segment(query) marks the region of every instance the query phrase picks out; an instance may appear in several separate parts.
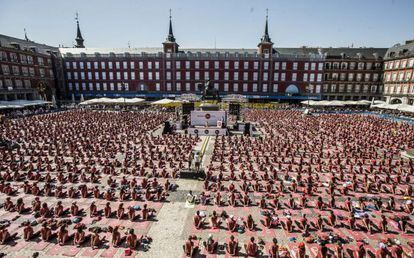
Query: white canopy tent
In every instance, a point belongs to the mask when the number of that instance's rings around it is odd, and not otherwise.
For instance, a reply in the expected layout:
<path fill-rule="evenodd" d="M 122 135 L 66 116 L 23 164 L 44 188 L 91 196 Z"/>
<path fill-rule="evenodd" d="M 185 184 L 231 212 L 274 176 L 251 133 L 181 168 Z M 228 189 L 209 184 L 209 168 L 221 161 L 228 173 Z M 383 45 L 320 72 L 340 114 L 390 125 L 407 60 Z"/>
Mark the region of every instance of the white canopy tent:
<path fill-rule="evenodd" d="M 0 101 L 0 109 L 14 109 L 23 108 L 31 106 L 43 105 L 52 104 L 52 102 L 50 102 L 42 100 L 15 100 L 13 101 Z"/>
<path fill-rule="evenodd" d="M 182 101 L 167 99 L 169 98 L 166 98 L 162 99 L 152 102 L 151 105 L 165 105 L 173 103 L 179 103 Z"/>
<path fill-rule="evenodd" d="M 146 101 L 144 100 L 146 99 L 138 98 L 108 98 L 102 97 L 104 98 L 97 98 L 84 101 L 79 104 L 82 105 L 94 105 L 98 104 L 109 105 L 115 105 L 124 104 L 133 105 L 140 104 Z"/>
<path fill-rule="evenodd" d="M 366 100 L 350 101 L 344 101 L 336 100 L 328 101 L 324 100 L 320 101 L 310 100 L 306 100 L 301 102 L 301 104 L 305 105 L 314 106 L 337 106 L 335 107 L 342 106 L 368 106 L 372 104 L 372 101 Z M 385 102 L 377 100 L 373 102 L 375 103 L 373 104 L 381 104 Z"/>
<path fill-rule="evenodd" d="M 410 112 L 414 113 L 414 107 L 413 105 L 399 104 L 390 104 L 383 103 L 379 104 L 376 104 L 371 106 L 371 108 L 387 109 L 392 110 L 397 110 L 405 112 Z"/>

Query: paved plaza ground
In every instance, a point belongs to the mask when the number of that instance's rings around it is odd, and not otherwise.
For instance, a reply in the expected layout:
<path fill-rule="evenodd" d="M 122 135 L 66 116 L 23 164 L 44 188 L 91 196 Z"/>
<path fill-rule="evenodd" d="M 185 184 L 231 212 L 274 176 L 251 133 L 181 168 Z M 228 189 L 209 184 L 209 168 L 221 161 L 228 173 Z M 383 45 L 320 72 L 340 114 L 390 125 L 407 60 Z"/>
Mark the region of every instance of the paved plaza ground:
<path fill-rule="evenodd" d="M 374 256 L 381 241 L 398 241 L 407 254 L 411 252 L 410 242 L 414 241 L 411 208 L 407 203 L 410 198 L 414 171 L 412 162 L 400 158 L 400 152 L 414 147 L 414 126 L 363 115 L 325 115 L 305 117 L 298 111 L 259 111 L 251 110 L 246 112 L 246 119 L 254 121 L 263 135 L 256 138 L 246 136 L 210 137 L 192 137 L 177 135 L 161 136 L 161 124 L 171 114 L 159 113 L 128 113 L 85 111 L 73 111 L 14 120 L 0 126 L 4 136 L 13 137 L 20 143 L 20 150 L 1 150 L 0 165 L 2 180 L 1 204 L 9 196 L 14 204 L 21 197 L 26 207 L 31 207 L 36 196 L 30 192 L 25 193 L 23 186 L 25 179 L 31 185 L 37 181 L 41 189 L 46 185 L 46 175 L 51 175 L 51 186 L 63 186 L 64 191 L 84 185 L 91 191 L 85 199 L 78 193 L 75 198 L 57 197 L 52 192 L 48 197 L 42 192 L 37 196 L 53 210 L 59 200 L 68 209 L 74 200 L 84 212 L 77 216 L 69 214 L 59 217 L 36 217 L 30 212 L 20 214 L 15 210 L 6 211 L 4 207 L 0 209 L 0 221 L 11 224 L 7 227 L 10 233 L 17 233 L 17 238 L 0 246 L 0 252 L 10 257 L 30 257 L 37 252 L 40 257 L 125 257 L 126 244 L 113 248 L 110 232 L 101 232 L 108 242 L 93 250 L 87 242 L 77 249 L 69 239 L 64 246 L 58 245 L 56 238 L 47 243 L 38 238 L 24 242 L 22 222 L 37 221 L 33 229 L 39 230 L 43 221 L 80 219 L 87 229 L 94 227 L 105 228 L 119 226 L 122 237 L 132 227 L 137 235 L 148 235 L 152 240 L 145 251 L 142 247 L 132 251 L 131 257 L 184 257 L 182 246 L 190 234 L 196 236 L 200 245 L 211 234 L 219 244 L 216 254 L 208 254 L 203 247 L 196 257 L 229 257 L 223 245 L 232 234 L 240 243 L 239 256 L 247 255 L 243 245 L 253 236 L 259 245 L 259 256 L 267 257 L 272 238 L 277 238 L 280 249 L 285 249 L 293 257 L 297 257 L 298 244 L 305 241 L 307 257 L 317 257 L 318 247 L 316 236 L 326 237 L 330 234 L 344 241 L 345 257 L 356 257 L 357 242 L 363 240 L 369 256 Z M 122 202 L 125 209 L 139 205 L 141 209 L 145 203 L 156 212 L 150 220 L 109 217 L 89 217 L 89 207 L 93 200 L 100 210 L 108 202 L 103 195 L 111 188 L 115 192 L 109 201 L 114 213 Z M 179 170 L 186 168 L 191 148 L 200 149 L 207 143 L 203 159 L 203 167 L 209 174 L 205 180 L 179 179 Z M 217 229 L 208 221 L 214 211 L 233 217 L 241 224 L 251 214 L 256 228 L 230 232 L 227 227 L 225 216 Z M 368 232 L 362 218 L 356 218 L 355 230 L 348 227 L 350 213 L 346 209 L 348 196 L 354 208 L 369 216 L 373 232 Z M 138 200 L 132 200 L 131 189 L 122 183 L 123 177 L 129 184 L 134 177 L 140 186 L 147 179 L 149 187 L 140 187 Z M 192 206 L 185 202 L 190 189 L 198 197 L 202 192 L 210 200 L 204 205 L 198 202 Z M 264 212 L 272 212 L 272 218 L 278 217 L 280 222 L 269 229 L 262 224 Z M 196 210 L 206 214 L 204 225 L 197 230 L 193 221 Z M 59 173 L 67 177 L 69 173 L 77 175 L 75 182 L 59 182 Z M 335 257 L 336 242 L 328 243 L 329 257 Z M 304 213 L 306 215 L 309 234 L 305 234 L 301 224 Z M 385 233 L 381 228 L 381 215 L 385 215 L 388 227 Z M 337 218 L 336 226 L 330 225 L 329 218 L 331 210 Z M 166 199 L 160 201 L 155 197 L 158 189 L 166 194 Z M 128 194 L 124 201 L 120 201 L 120 191 L 125 186 Z M 285 227 L 289 216 L 293 221 L 293 229 L 289 232 Z M 229 200 L 233 192 L 237 197 L 236 206 L 230 205 Z M 393 258 L 395 245 L 388 243 L 387 251 Z M 404 217 L 407 222 L 405 233 L 398 221 Z M 92 190 L 96 186 L 100 189 L 101 197 L 94 197 Z M 7 182 L 16 193 L 9 194 L 4 190 Z M 40 179 L 27 177 L 30 171 L 41 175 Z M 318 229 L 318 214 L 323 221 L 323 229 Z M 77 223 L 70 222 L 68 228 L 70 234 Z M 96 182 L 90 181 L 91 173 L 99 176 Z M 394 208 L 389 206 L 390 196 L 395 200 Z M 165 186 L 167 179 L 173 187 L 167 190 Z M 247 198 L 251 204 L 243 205 L 242 199 Z M 321 208 L 317 204 L 320 196 L 322 201 Z M 218 205 L 217 198 L 218 193 L 222 196 Z M 379 208 L 377 198 L 383 200 Z M 265 206 L 259 206 L 263 197 Z M 274 199 L 280 202 L 276 208 Z M 14 178 L 16 170 L 20 176 Z"/>

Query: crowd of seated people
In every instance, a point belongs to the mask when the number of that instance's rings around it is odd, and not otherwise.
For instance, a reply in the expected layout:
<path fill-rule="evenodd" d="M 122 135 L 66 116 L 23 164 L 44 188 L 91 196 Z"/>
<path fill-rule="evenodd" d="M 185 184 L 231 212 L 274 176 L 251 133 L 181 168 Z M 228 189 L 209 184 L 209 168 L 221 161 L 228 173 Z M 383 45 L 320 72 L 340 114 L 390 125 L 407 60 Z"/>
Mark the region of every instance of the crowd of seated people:
<path fill-rule="evenodd" d="M 183 135 L 155 135 L 154 131 L 171 115 L 167 113 L 147 110 L 136 112 L 117 112 L 82 110 L 73 110 L 6 121 L 0 127 L 0 138 L 13 139 L 19 143 L 20 148 L 0 150 L 0 194 L 5 202 L 0 205 L 6 212 L 15 216 L 16 220 L 0 229 L 0 242 L 5 244 L 18 238 L 28 241 L 38 239 L 49 242 L 55 241 L 61 245 L 90 246 L 95 248 L 107 243 L 105 236 L 108 231 L 112 234 L 111 243 L 114 247 L 122 246 L 134 249 L 150 243 L 150 237 L 133 232 L 134 224 L 153 220 L 156 216 L 156 211 L 153 207 L 154 203 L 166 201 L 170 192 L 176 189 L 175 178 L 179 178 L 179 171 L 188 161 L 188 154 L 199 138 Z M 115 221 L 121 226 L 127 219 L 132 227 L 107 226 L 98 224 L 104 219 Z M 18 217 L 30 215 L 29 222 Z M 9 225 L 18 224 L 17 230 Z"/>
<path fill-rule="evenodd" d="M 414 161 L 401 158 L 400 152 L 414 148 L 414 126 L 404 123 L 398 123 L 371 115 L 337 114 L 303 115 L 300 111 L 262 110 L 250 110 L 245 113 L 245 120 L 255 122 L 263 133 L 261 137 L 236 136 L 216 137 L 212 163 L 208 168 L 203 191 L 199 197 L 199 204 L 224 210 L 225 215 L 198 211 L 194 216 L 193 227 L 199 230 L 214 228 L 221 222 L 225 222 L 222 228 L 231 232 L 240 233 L 259 229 L 283 230 L 289 235 L 303 240 L 305 245 L 319 243 L 318 257 L 326 257 L 327 248 L 323 241 L 319 241 L 326 232 L 331 232 L 331 237 L 341 240 L 335 242 L 336 248 L 341 252 L 342 244 L 357 245 L 358 238 L 367 236 L 368 242 L 363 244 L 361 248 L 372 248 L 379 258 L 385 252 L 399 257 L 400 249 L 407 253 L 412 253 L 412 243 L 404 238 L 413 234 L 412 217 L 414 210 L 412 185 L 414 169 Z M 390 243 L 384 247 L 378 239 L 392 237 L 397 234 L 402 243 Z M 237 218 L 231 214 L 240 207 L 251 208 L 251 213 L 244 212 L 245 216 Z M 255 249 L 252 241 L 246 244 L 248 255 L 254 254 Z M 298 257 L 304 257 L 299 251 Z"/>

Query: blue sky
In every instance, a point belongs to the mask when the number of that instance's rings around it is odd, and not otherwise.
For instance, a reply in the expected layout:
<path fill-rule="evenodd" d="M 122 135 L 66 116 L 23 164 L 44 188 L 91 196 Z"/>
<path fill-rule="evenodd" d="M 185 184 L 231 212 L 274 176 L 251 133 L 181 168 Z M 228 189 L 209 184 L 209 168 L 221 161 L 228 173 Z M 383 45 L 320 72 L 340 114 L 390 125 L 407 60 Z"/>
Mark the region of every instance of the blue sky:
<path fill-rule="evenodd" d="M 17 37 L 23 37 L 23 28 L 27 28 L 29 39 L 56 46 L 60 44 L 71 46 L 76 35 L 75 12 L 79 12 L 82 33 L 85 39 L 85 45 L 91 47 L 127 47 L 129 42 L 132 47 L 160 47 L 167 34 L 169 9 L 172 8 L 175 37 L 180 46 L 188 48 L 206 47 L 229 48 L 255 48 L 264 30 L 266 8 L 269 8 L 269 32 L 275 46 L 288 47 L 311 46 L 335 47 L 344 46 L 358 46 L 388 47 L 408 39 L 414 38 L 413 18 L 414 0 L 203 0 L 32 0 L 0 0 L 0 33 Z"/>

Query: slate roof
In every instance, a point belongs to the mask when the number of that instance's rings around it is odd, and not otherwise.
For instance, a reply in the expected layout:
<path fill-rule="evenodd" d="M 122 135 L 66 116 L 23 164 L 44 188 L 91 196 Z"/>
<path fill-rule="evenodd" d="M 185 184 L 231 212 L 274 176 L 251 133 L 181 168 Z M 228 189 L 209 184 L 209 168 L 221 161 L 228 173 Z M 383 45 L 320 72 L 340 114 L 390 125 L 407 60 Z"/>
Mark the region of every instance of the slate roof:
<path fill-rule="evenodd" d="M 397 44 L 390 48 L 388 50 L 386 54 L 385 59 L 395 59 L 414 56 L 414 40 L 410 40 L 412 41 L 407 41 L 406 44 L 402 45 L 401 44 Z"/>
<path fill-rule="evenodd" d="M 37 43 L 33 41 L 21 39 L 0 34 L 0 43 L 1 47 L 11 48 L 15 48 L 12 44 L 16 43 L 19 44 L 21 50 L 31 50 L 31 48 L 35 47 L 37 53 L 48 54 L 50 53 L 48 52 L 57 52 L 59 48 L 43 44 Z"/>

